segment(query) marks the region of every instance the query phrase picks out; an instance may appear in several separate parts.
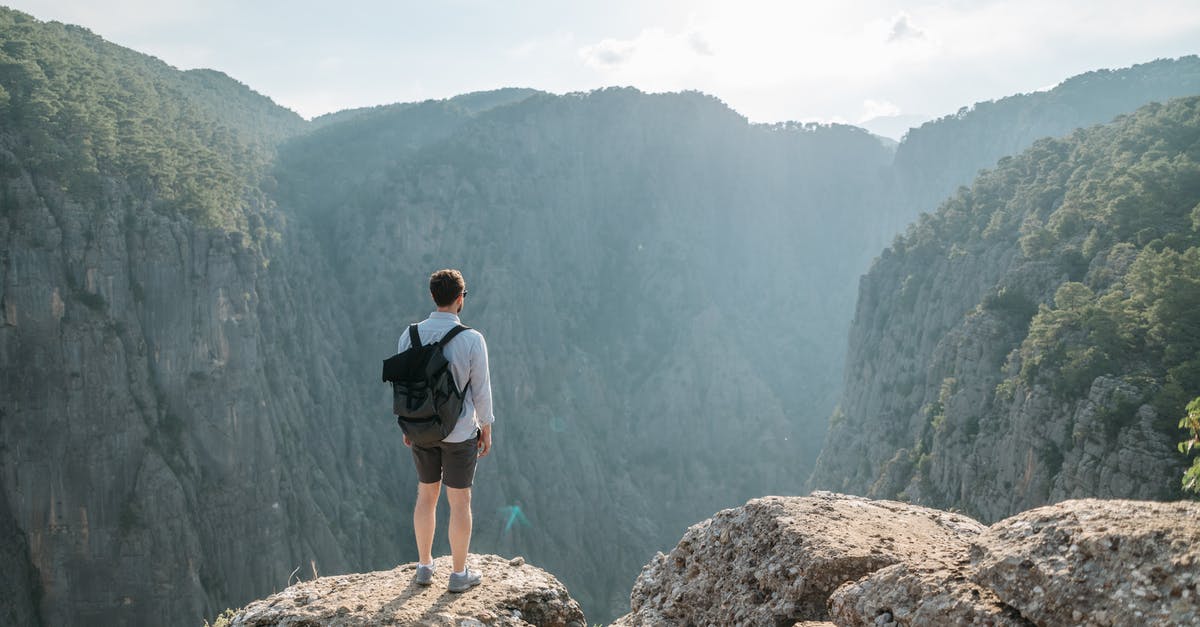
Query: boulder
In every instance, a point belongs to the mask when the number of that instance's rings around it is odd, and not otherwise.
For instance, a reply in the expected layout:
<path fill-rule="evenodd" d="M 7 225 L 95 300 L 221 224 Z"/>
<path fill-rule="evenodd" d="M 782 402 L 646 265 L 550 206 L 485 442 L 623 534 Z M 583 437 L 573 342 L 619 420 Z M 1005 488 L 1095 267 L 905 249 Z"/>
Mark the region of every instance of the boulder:
<path fill-rule="evenodd" d="M 933 557 L 926 563 L 899 563 L 879 570 L 854 582 L 846 583 L 831 595 L 829 604 L 831 618 L 836 625 L 877 625 L 884 627 L 931 625 L 984 625 L 992 627 L 1023 627 L 1029 624 L 1016 610 L 1007 606 L 992 592 L 968 579 L 970 569 L 965 557 L 951 561 Z"/>
<path fill-rule="evenodd" d="M 617 620 L 617 625 L 819 625 L 902 627 L 929 625 L 985 625 L 995 627 L 1045 625 L 1117 626 L 1121 625 L 1200 626 L 1200 502 L 1165 503 L 1119 500 L 1074 500 L 1037 508 L 1001 521 L 988 528 L 965 516 L 908 504 L 817 492 L 808 497 L 764 497 L 719 514 L 690 528 L 670 554 L 659 554 L 642 570 L 631 595 L 631 612 Z"/>
<path fill-rule="evenodd" d="M 617 620 L 616 625 L 707 624 L 756 624 L 769 625 L 828 620 L 827 600 L 839 586 L 891 565 L 953 559 L 954 555 L 965 555 L 970 542 L 984 530 L 983 525 L 965 516 L 896 502 L 881 501 L 817 491 L 808 497 L 766 497 L 749 501 L 745 506 L 724 511 L 688 529 L 680 543 L 667 555 L 659 554 L 640 573 L 631 595 L 631 612 Z"/>
<path fill-rule="evenodd" d="M 1083 499 L 1037 508 L 997 522 L 976 540 L 971 551 L 973 580 L 993 591 L 1004 602 L 1038 625 L 1200 625 L 1200 502 L 1157 503 L 1140 501 Z"/>
<path fill-rule="evenodd" d="M 452 561 L 447 557 L 435 560 L 436 573 L 431 586 L 419 586 L 412 582 L 417 565 L 411 563 L 386 571 L 326 577 L 299 583 L 264 599 L 253 602 L 237 613 L 232 622 L 235 627 L 301 626 L 316 625 L 336 627 L 389 625 L 456 626 L 522 626 L 587 627 L 587 621 L 581 609 L 558 580 L 541 569 L 525 563 L 522 558 L 506 559 L 492 555 L 471 556 L 468 566 L 482 572 L 483 584 L 457 595 L 446 590 Z"/>

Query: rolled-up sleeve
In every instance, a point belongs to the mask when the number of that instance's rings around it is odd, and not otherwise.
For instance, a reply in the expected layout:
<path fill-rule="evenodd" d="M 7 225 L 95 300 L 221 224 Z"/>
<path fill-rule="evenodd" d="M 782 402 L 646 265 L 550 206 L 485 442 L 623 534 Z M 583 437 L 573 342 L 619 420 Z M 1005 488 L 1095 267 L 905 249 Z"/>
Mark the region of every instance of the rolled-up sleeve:
<path fill-rule="evenodd" d="M 482 334 L 477 334 L 478 341 L 473 348 L 470 358 L 470 369 L 471 393 L 477 421 L 480 426 L 494 423 L 494 419 L 487 346 Z"/>

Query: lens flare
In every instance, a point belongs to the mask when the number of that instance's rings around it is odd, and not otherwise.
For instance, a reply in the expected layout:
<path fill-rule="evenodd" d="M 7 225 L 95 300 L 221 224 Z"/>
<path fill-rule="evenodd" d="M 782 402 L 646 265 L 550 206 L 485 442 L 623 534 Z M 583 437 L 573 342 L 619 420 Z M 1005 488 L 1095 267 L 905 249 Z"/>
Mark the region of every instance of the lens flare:
<path fill-rule="evenodd" d="M 530 526 L 529 522 L 522 511 L 520 505 L 511 505 L 498 508 L 501 515 L 506 518 L 504 533 L 509 533 L 514 525 Z"/>

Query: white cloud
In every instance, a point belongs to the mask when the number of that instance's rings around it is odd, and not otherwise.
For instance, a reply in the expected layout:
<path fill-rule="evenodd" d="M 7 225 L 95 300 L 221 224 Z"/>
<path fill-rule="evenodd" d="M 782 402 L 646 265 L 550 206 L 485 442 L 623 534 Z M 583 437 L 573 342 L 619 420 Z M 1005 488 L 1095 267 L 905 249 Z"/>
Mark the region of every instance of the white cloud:
<path fill-rule="evenodd" d="M 660 27 L 645 28 L 633 39 L 605 39 L 593 45 L 581 47 L 577 52 L 585 64 L 618 82 L 632 84 L 651 90 L 672 90 L 697 88 L 697 83 L 706 83 L 706 78 L 712 71 L 713 45 L 703 32 L 690 28 L 677 32 L 670 32 Z"/>
<path fill-rule="evenodd" d="M 768 0 L 744 0 L 738 3 L 697 0 L 686 5 L 691 14 L 683 25 L 646 27 L 633 36 L 606 38 L 578 50 L 582 64 L 606 84 L 628 84 L 650 91 L 696 89 L 715 94 L 753 120 L 814 119 L 885 117 L 891 111 L 952 111 L 959 106 L 1022 91 L 1098 67 L 1116 67 L 1153 59 L 1145 53 L 1110 53 L 1118 43 L 1126 49 L 1163 49 L 1155 43 L 1200 32 L 1200 4 L 1192 0 L 1145 0 L 1140 4 L 1111 0 L 1008 0 L 1004 2 L 931 2 L 919 4 L 897 0 L 775 2 Z M 1200 51 L 1196 46 L 1159 57 Z"/>
<path fill-rule="evenodd" d="M 694 13 L 684 26 L 674 31 L 658 26 L 646 28 L 632 38 L 607 38 L 578 50 L 583 63 L 611 84 L 628 84 L 652 91 L 690 89 L 709 91 L 722 97 L 743 90 L 753 91 L 779 89 L 789 85 L 797 91 L 881 78 L 895 73 L 899 66 L 922 62 L 937 52 L 939 42 L 914 26 L 907 13 L 888 20 L 877 10 L 827 1 L 811 3 L 773 3 L 760 0 L 746 0 L 740 5 L 715 4 L 708 13 Z M 903 46 L 889 45 L 889 37 L 902 26 Z"/>
<path fill-rule="evenodd" d="M 606 39 L 594 45 L 579 49 L 580 56 L 591 66 L 600 69 L 616 69 L 628 62 L 638 50 L 638 41 L 624 41 L 612 39 Z"/>
<path fill-rule="evenodd" d="M 701 55 L 710 56 L 714 54 L 711 45 L 701 32 L 693 31 L 687 35 L 687 40 L 692 50 Z"/>
<path fill-rule="evenodd" d="M 178 67 L 213 66 L 310 115 L 323 108 L 447 96 L 475 89 L 520 84 L 560 93 L 612 85 L 632 85 L 648 91 L 701 90 L 715 95 L 754 121 L 855 119 L 893 106 L 905 112 L 950 113 L 962 105 L 1049 85 L 1081 72 L 1200 52 L 1200 3 L 1195 0 L 881 0 L 740 0 L 607 1 L 603 10 L 580 3 L 546 3 L 528 11 L 497 10 L 462 11 L 436 8 L 440 3 L 362 2 L 334 16 L 309 2 L 206 0 L 10 0 L 7 4 L 40 18 L 81 24 L 118 43 L 151 53 Z M 411 20 L 407 25 L 383 17 L 402 13 Z M 477 31 L 513 34 L 479 37 Z M 413 82 L 425 82 L 424 91 L 414 91 Z M 313 85 L 312 73 L 321 71 L 319 85 Z M 307 94 L 311 88 L 333 92 Z"/>
<path fill-rule="evenodd" d="M 925 37 L 925 33 L 921 29 L 917 28 L 910 23 L 910 17 L 905 13 L 900 13 L 894 20 L 892 26 L 891 31 L 887 39 L 888 42 L 897 42 L 909 39 L 921 39 Z"/>
<path fill-rule="evenodd" d="M 901 109 L 896 105 L 886 100 L 878 100 L 868 99 L 863 101 L 862 114 L 857 121 L 860 123 L 882 117 L 891 117 L 901 115 Z"/>

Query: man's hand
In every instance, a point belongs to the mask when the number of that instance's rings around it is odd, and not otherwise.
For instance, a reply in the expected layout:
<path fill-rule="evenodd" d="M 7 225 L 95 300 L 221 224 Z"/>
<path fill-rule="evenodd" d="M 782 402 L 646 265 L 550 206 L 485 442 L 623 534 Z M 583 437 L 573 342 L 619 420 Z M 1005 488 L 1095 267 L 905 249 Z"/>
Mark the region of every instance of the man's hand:
<path fill-rule="evenodd" d="M 492 445 L 492 429 L 490 424 L 481 427 L 481 434 L 478 443 L 478 458 L 486 457 L 490 452 Z"/>
<path fill-rule="evenodd" d="M 411 441 L 408 435 L 404 433 L 403 437 L 403 441 L 406 447 L 410 447 L 411 449 Z"/>

